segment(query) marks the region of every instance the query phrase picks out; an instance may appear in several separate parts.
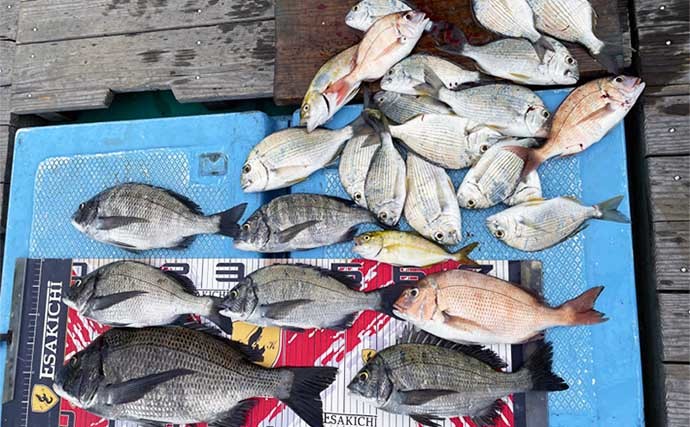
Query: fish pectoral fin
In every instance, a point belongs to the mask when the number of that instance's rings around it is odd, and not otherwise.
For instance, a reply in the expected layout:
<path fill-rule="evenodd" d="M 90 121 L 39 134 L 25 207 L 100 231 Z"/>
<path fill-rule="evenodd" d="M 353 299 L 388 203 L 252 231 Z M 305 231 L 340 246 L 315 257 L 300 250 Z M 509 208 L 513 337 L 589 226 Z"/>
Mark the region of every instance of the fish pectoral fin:
<path fill-rule="evenodd" d="M 195 373 L 196 372 L 188 369 L 176 369 L 168 371 L 137 378 L 120 383 L 107 385 L 104 390 L 106 405 L 114 405 L 130 403 L 139 400 L 154 389 L 159 385 L 172 380 L 178 377 Z"/>
<path fill-rule="evenodd" d="M 530 77 L 524 74 L 518 73 L 509 73 L 512 79 L 522 82 L 528 81 Z"/>
<path fill-rule="evenodd" d="M 97 217 L 98 230 L 110 230 L 126 226 L 132 224 L 141 223 L 145 223 L 149 221 L 141 218 L 134 217 L 118 216 L 112 216 L 108 217 Z"/>
<path fill-rule="evenodd" d="M 608 101 L 605 105 L 582 118 L 576 123 L 572 126 L 577 126 L 585 122 L 590 121 L 596 121 L 604 118 L 608 115 L 616 111 L 614 104 Z"/>
<path fill-rule="evenodd" d="M 125 301 L 142 295 L 147 294 L 147 292 L 143 291 L 131 291 L 127 292 L 123 292 L 100 297 L 94 297 L 92 307 L 93 310 L 103 310 Z"/>
<path fill-rule="evenodd" d="M 346 330 L 350 328 L 354 323 L 357 318 L 359 313 L 357 312 L 348 315 L 337 321 L 333 324 L 329 326 L 329 329 L 340 331 Z"/>
<path fill-rule="evenodd" d="M 244 400 L 235 405 L 228 413 L 223 415 L 220 419 L 209 423 L 208 427 L 244 427 L 247 416 L 252 409 L 258 404 L 258 400 Z"/>
<path fill-rule="evenodd" d="M 451 313 L 447 311 L 443 311 L 442 314 L 444 318 L 444 323 L 455 328 L 460 329 L 466 331 L 475 331 L 478 329 L 486 329 L 482 327 L 482 326 L 475 322 L 461 317 L 456 316 Z"/>
<path fill-rule="evenodd" d="M 442 427 L 442 424 L 439 424 L 437 421 L 443 422 L 443 418 L 438 417 L 428 414 L 417 414 L 409 416 L 416 422 L 425 426 L 434 427 Z"/>
<path fill-rule="evenodd" d="M 489 405 L 482 409 L 476 412 L 476 414 L 471 416 L 472 421 L 479 427 L 484 427 L 493 426 L 496 420 L 501 414 L 506 403 L 500 399 L 493 402 Z"/>
<path fill-rule="evenodd" d="M 451 390 L 420 389 L 420 390 L 399 391 L 401 402 L 404 405 L 416 406 L 425 404 L 437 398 L 457 393 L 457 391 Z"/>
<path fill-rule="evenodd" d="M 307 221 L 288 228 L 284 230 L 281 230 L 278 234 L 278 243 L 285 243 L 291 240 L 297 236 L 301 232 L 321 222 L 317 220 L 313 220 L 311 221 Z"/>
<path fill-rule="evenodd" d="M 279 320 L 287 318 L 293 310 L 303 305 L 308 304 L 313 302 L 313 300 L 307 299 L 300 299 L 285 301 L 269 304 L 265 304 L 260 307 L 263 317 L 275 320 Z"/>

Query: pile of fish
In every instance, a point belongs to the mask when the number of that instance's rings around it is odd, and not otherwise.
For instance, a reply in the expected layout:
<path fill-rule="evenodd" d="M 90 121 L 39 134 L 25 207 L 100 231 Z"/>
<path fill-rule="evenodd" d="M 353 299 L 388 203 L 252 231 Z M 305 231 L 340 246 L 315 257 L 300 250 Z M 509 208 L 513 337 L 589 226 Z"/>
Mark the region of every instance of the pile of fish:
<path fill-rule="evenodd" d="M 159 248 L 187 248 L 199 234 L 217 234 L 232 238 L 236 249 L 265 253 L 284 253 L 354 240 L 354 251 L 364 258 L 394 265 L 424 267 L 447 261 L 477 267 L 469 255 L 478 244 L 463 241 L 461 209 L 484 209 L 503 204 L 509 207 L 485 220 L 489 233 L 506 244 L 522 251 L 541 251 L 562 242 L 586 228 L 589 219 L 628 222 L 618 209 L 622 196 L 589 207 L 567 195 L 544 201 L 538 168 L 549 159 L 575 155 L 601 140 L 631 109 L 646 85 L 638 78 L 621 75 L 593 80 L 573 90 L 554 115 L 532 89 L 520 85 L 575 85 L 580 79 L 578 63 L 560 40 L 582 43 L 600 62 L 611 65 L 605 44 L 592 32 L 596 15 L 587 0 L 474 0 L 470 3 L 476 20 L 487 29 L 506 37 L 483 46 L 470 45 L 460 30 L 448 23 L 434 22 L 407 2 L 397 0 L 363 0 L 346 15 L 347 25 L 365 32 L 361 41 L 325 63 L 313 79 L 300 109 L 302 127 L 283 130 L 268 136 L 251 151 L 243 165 L 240 184 L 246 193 L 287 188 L 336 163 L 343 188 L 352 200 L 314 194 L 290 194 L 272 199 L 243 220 L 246 203 L 208 217 L 188 197 L 142 183 L 127 183 L 106 190 L 81 204 L 71 220 L 76 228 L 93 239 L 135 252 Z M 56 378 L 55 390 L 74 404 L 106 418 L 136 421 L 146 426 L 206 422 L 213 426 L 241 426 L 259 396 L 277 397 L 313 427 L 323 425 L 320 393 L 334 381 L 338 369 L 325 367 L 266 369 L 253 364 L 262 359 L 263 348 L 230 342 L 222 333 L 230 334 L 234 320 L 300 332 L 315 328 L 341 331 L 350 328 L 362 310 L 378 311 L 409 323 L 410 328 L 398 343 L 374 355 L 350 382 L 349 391 L 384 411 L 407 415 L 423 425 L 434 426 L 447 417 L 470 416 L 478 425 L 489 425 L 500 413 L 503 398 L 510 393 L 565 390 L 568 386 L 551 369 L 551 344 L 542 344 L 520 370 L 508 375 L 500 358 L 480 345 L 522 343 L 541 339 L 548 328 L 596 324 L 608 320 L 592 307 L 603 288 L 593 288 L 555 308 L 513 283 L 464 269 L 436 273 L 421 280 L 364 293 L 349 276 L 306 265 L 272 265 L 249 274 L 222 298 L 201 297 L 187 278 L 135 262 L 118 261 L 88 274 L 66 293 L 65 303 L 82 315 L 113 328 L 71 359 Z M 321 128 L 364 87 L 379 79 L 382 91 L 365 99 L 365 110 L 352 124 L 336 130 Z M 473 59 L 477 69 L 468 71 L 448 60 L 425 54 L 411 54 L 425 31 L 432 34 L 442 50 Z M 204 317 L 219 328 L 213 333 L 174 325 L 191 313 Z M 446 170 L 469 169 L 458 189 Z M 378 224 L 383 230 L 357 234 L 361 224 Z M 403 217 L 414 232 L 399 230 Z M 186 397 L 164 406 L 170 395 Z M 446 247 L 466 244 L 454 253 Z"/>

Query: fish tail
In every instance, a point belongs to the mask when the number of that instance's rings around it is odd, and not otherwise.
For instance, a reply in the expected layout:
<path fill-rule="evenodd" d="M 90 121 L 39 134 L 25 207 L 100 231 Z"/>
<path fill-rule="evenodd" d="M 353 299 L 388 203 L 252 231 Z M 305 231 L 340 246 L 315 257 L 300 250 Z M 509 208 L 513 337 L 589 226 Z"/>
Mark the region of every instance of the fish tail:
<path fill-rule="evenodd" d="M 596 218 L 601 220 L 608 221 L 623 223 L 628 223 L 630 222 L 628 218 L 618 210 L 619 207 L 624 197 L 622 196 L 618 196 L 613 198 L 595 205 L 595 210 L 596 208 L 598 214 Z"/>
<path fill-rule="evenodd" d="M 205 317 L 219 327 L 222 331 L 231 336 L 233 331 L 233 323 L 232 319 L 221 314 L 222 306 L 224 300 L 221 298 L 212 298 L 213 302 L 213 305 L 210 312 Z"/>
<path fill-rule="evenodd" d="M 311 427 L 323 427 L 323 404 L 320 395 L 320 393 L 331 385 L 335 380 L 338 370 L 336 367 L 310 367 L 306 368 L 285 368 L 293 374 L 292 382 L 287 396 L 276 396 L 289 407 Z"/>
<path fill-rule="evenodd" d="M 378 297 L 377 307 L 372 307 L 375 310 L 395 318 L 399 318 L 393 313 L 395 303 L 404 291 L 412 286 L 412 284 L 398 283 L 373 291 Z"/>
<path fill-rule="evenodd" d="M 246 210 L 247 203 L 243 203 L 225 211 L 212 216 L 219 219 L 219 228 L 217 233 L 228 237 L 235 238 L 239 235 L 240 227 L 238 223 Z"/>
<path fill-rule="evenodd" d="M 530 390 L 535 391 L 560 391 L 567 390 L 569 387 L 561 377 L 552 372 L 553 350 L 551 343 L 542 343 L 536 351 L 529 358 L 519 372 L 528 375 L 530 383 Z"/>
<path fill-rule="evenodd" d="M 594 310 L 594 305 L 598 297 L 605 288 L 600 286 L 588 290 L 579 296 L 561 305 L 557 310 L 561 314 L 562 324 L 571 326 L 582 325 L 589 325 L 601 323 L 608 320 L 603 313 Z"/>
<path fill-rule="evenodd" d="M 333 83 L 324 91 L 324 94 L 335 94 L 335 101 L 336 105 L 342 105 L 354 89 L 354 85 L 350 82 L 349 75 L 348 75 Z"/>
<path fill-rule="evenodd" d="M 469 257 L 470 253 L 480 245 L 476 242 L 468 245 L 462 248 L 458 251 L 452 255 L 454 260 L 461 264 L 476 267 L 480 265 Z"/>
<path fill-rule="evenodd" d="M 542 35 L 534 42 L 534 47 L 540 61 L 542 61 L 547 51 L 553 51 L 554 49 L 552 43 Z"/>
<path fill-rule="evenodd" d="M 413 88 L 421 94 L 429 96 L 439 100 L 441 89 L 445 87 L 442 80 L 431 69 L 427 67 L 424 71 L 424 75 L 425 83 L 417 85 Z"/>
<path fill-rule="evenodd" d="M 540 165 L 546 159 L 541 150 L 529 147 L 517 146 L 518 145 L 506 147 L 505 149 L 519 156 L 523 161 L 524 165 L 520 180 L 524 180 L 529 174 L 537 170 Z"/>
<path fill-rule="evenodd" d="M 470 46 L 466 36 L 460 28 L 451 23 L 443 21 L 435 21 L 433 27 L 431 37 L 439 50 L 452 54 L 463 55 L 467 47 Z"/>

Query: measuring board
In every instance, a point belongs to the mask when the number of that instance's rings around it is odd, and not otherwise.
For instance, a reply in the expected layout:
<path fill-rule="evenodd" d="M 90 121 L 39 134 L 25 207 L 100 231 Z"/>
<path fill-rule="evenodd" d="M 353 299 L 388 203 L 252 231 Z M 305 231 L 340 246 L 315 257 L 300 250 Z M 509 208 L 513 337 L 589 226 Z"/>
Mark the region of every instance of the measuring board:
<path fill-rule="evenodd" d="M 3 409 L 3 426 L 22 427 L 134 427 L 136 423 L 108 421 L 75 407 L 55 395 L 52 388 L 56 370 L 77 352 L 83 349 L 107 328 L 80 316 L 61 302 L 62 291 L 71 283 L 97 268 L 115 260 L 111 259 L 37 259 L 20 260 L 18 267 L 12 327 L 14 338 L 10 350 L 5 375 L 6 382 Z M 324 404 L 324 426 L 413 427 L 417 425 L 409 417 L 392 415 L 350 398 L 345 387 L 364 364 L 363 356 L 393 345 L 405 324 L 380 313 L 362 312 L 350 330 L 340 332 L 317 330 L 298 333 L 263 327 L 257 344 L 266 348 L 263 365 L 270 367 L 293 366 L 336 366 L 340 369 L 335 383 L 322 393 Z M 426 269 L 397 267 L 364 260 L 290 259 L 157 259 L 140 260 L 187 276 L 195 283 L 200 294 L 221 296 L 251 272 L 268 265 L 279 263 L 303 263 L 346 273 L 362 283 L 361 291 L 369 291 L 398 283 L 418 280 L 428 274 L 462 267 L 452 261 Z M 541 427 L 548 425 L 547 404 L 544 392 L 506 397 L 506 404 L 496 427 Z M 541 263 L 533 261 L 480 261 L 480 271 L 521 285 L 541 293 Z M 276 427 L 307 426 L 304 422 L 277 400 L 263 397 L 247 419 L 246 427 Z M 535 344 L 523 346 L 496 345 L 491 347 L 508 365 L 509 371 L 519 368 Z M 232 340 L 247 342 L 257 329 L 253 325 L 235 323 Z M 468 418 L 445 421 L 444 427 L 475 426 Z"/>

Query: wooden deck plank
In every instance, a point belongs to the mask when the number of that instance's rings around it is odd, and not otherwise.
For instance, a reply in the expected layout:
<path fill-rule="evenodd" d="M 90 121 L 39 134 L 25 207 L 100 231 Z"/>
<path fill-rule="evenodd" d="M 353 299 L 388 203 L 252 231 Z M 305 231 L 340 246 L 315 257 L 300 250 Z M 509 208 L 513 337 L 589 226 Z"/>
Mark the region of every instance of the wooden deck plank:
<path fill-rule="evenodd" d="M 687 427 L 690 416 L 690 365 L 665 364 L 666 380 L 665 379 L 667 415 L 668 416 L 667 423 L 668 427 Z"/>
<path fill-rule="evenodd" d="M 9 106 L 11 90 L 10 86 L 0 86 L 0 125 L 10 125 L 10 113 Z"/>
<path fill-rule="evenodd" d="M 314 75 L 323 63 L 339 52 L 359 42 L 360 33 L 346 26 L 344 21 L 348 10 L 359 0 L 350 0 L 338 2 L 323 2 L 319 0 L 277 0 L 276 5 L 276 23 L 277 39 L 275 97 L 277 104 L 299 103 Z M 619 50 L 617 57 L 621 66 L 631 65 L 630 37 L 627 0 L 592 0 L 599 15 L 597 33 Z M 472 20 L 469 0 L 416 0 L 415 4 L 433 18 L 447 20 L 459 26 L 467 35 L 472 44 L 483 44 L 497 37 L 482 28 Z M 604 68 L 593 60 L 580 46 L 568 44 L 571 51 L 580 63 L 583 78 L 605 73 Z M 446 55 L 437 50 L 430 36 L 426 36 L 420 41 L 417 51 L 443 56 L 468 68 L 474 68 L 473 62 L 463 57 Z"/>
<path fill-rule="evenodd" d="M 0 40 L 16 40 L 18 7 L 18 0 L 0 0 Z"/>
<path fill-rule="evenodd" d="M 661 324 L 664 360 L 666 362 L 680 362 L 687 363 L 690 359 L 690 294 L 686 293 L 658 293 Z"/>
<path fill-rule="evenodd" d="M 35 0 L 22 1 L 17 39 L 20 44 L 93 37 L 206 26 L 224 23 L 271 19 L 274 17 L 273 0 L 195 0 L 177 1 L 156 0 L 151 1 L 91 0 Z"/>
<path fill-rule="evenodd" d="M 16 130 L 13 126 L 0 125 L 0 184 L 7 184 L 10 182 L 11 174 L 11 169 L 13 153 L 12 151 L 14 136 Z"/>
<path fill-rule="evenodd" d="M 275 49 L 275 24 L 273 20 L 225 24 L 197 28 L 163 31 L 123 36 L 115 36 L 23 45 L 17 45 L 11 104 L 14 113 L 35 113 L 100 108 L 108 106 L 110 91 L 125 92 L 172 89 L 180 102 L 192 101 L 270 97 L 272 93 Z"/>
<path fill-rule="evenodd" d="M 0 40 L 0 86 L 6 86 L 11 84 L 12 78 L 12 73 L 14 62 L 15 44 L 13 41 L 5 40 Z"/>
<path fill-rule="evenodd" d="M 647 159 L 650 185 L 650 204 L 653 222 L 672 221 L 688 221 L 688 205 L 690 201 L 690 156 L 679 156 L 677 157 L 656 157 Z"/>
<path fill-rule="evenodd" d="M 665 86 L 669 89 L 675 89 L 670 86 L 681 85 L 676 88 L 681 90 L 690 83 L 689 73 L 690 69 L 690 31 L 688 31 L 688 22 L 680 24 L 663 26 L 644 27 L 639 29 L 639 49 L 641 72 L 641 77 L 651 86 Z M 684 94 L 682 92 L 672 94 Z"/>
<path fill-rule="evenodd" d="M 635 0 L 635 9 L 638 28 L 649 27 L 655 27 L 682 24 L 687 24 L 690 14 L 690 2 L 683 0 L 676 0 L 660 2 L 657 0 Z"/>
<path fill-rule="evenodd" d="M 690 123 L 688 119 L 690 112 L 690 105 L 688 101 L 688 96 L 666 96 L 660 97 L 644 96 L 644 135 L 647 155 L 690 155 Z"/>
<path fill-rule="evenodd" d="M 690 291 L 690 221 L 678 221 L 676 222 L 658 222 L 653 224 L 655 260 L 656 284 L 657 290 L 666 291 Z"/>

